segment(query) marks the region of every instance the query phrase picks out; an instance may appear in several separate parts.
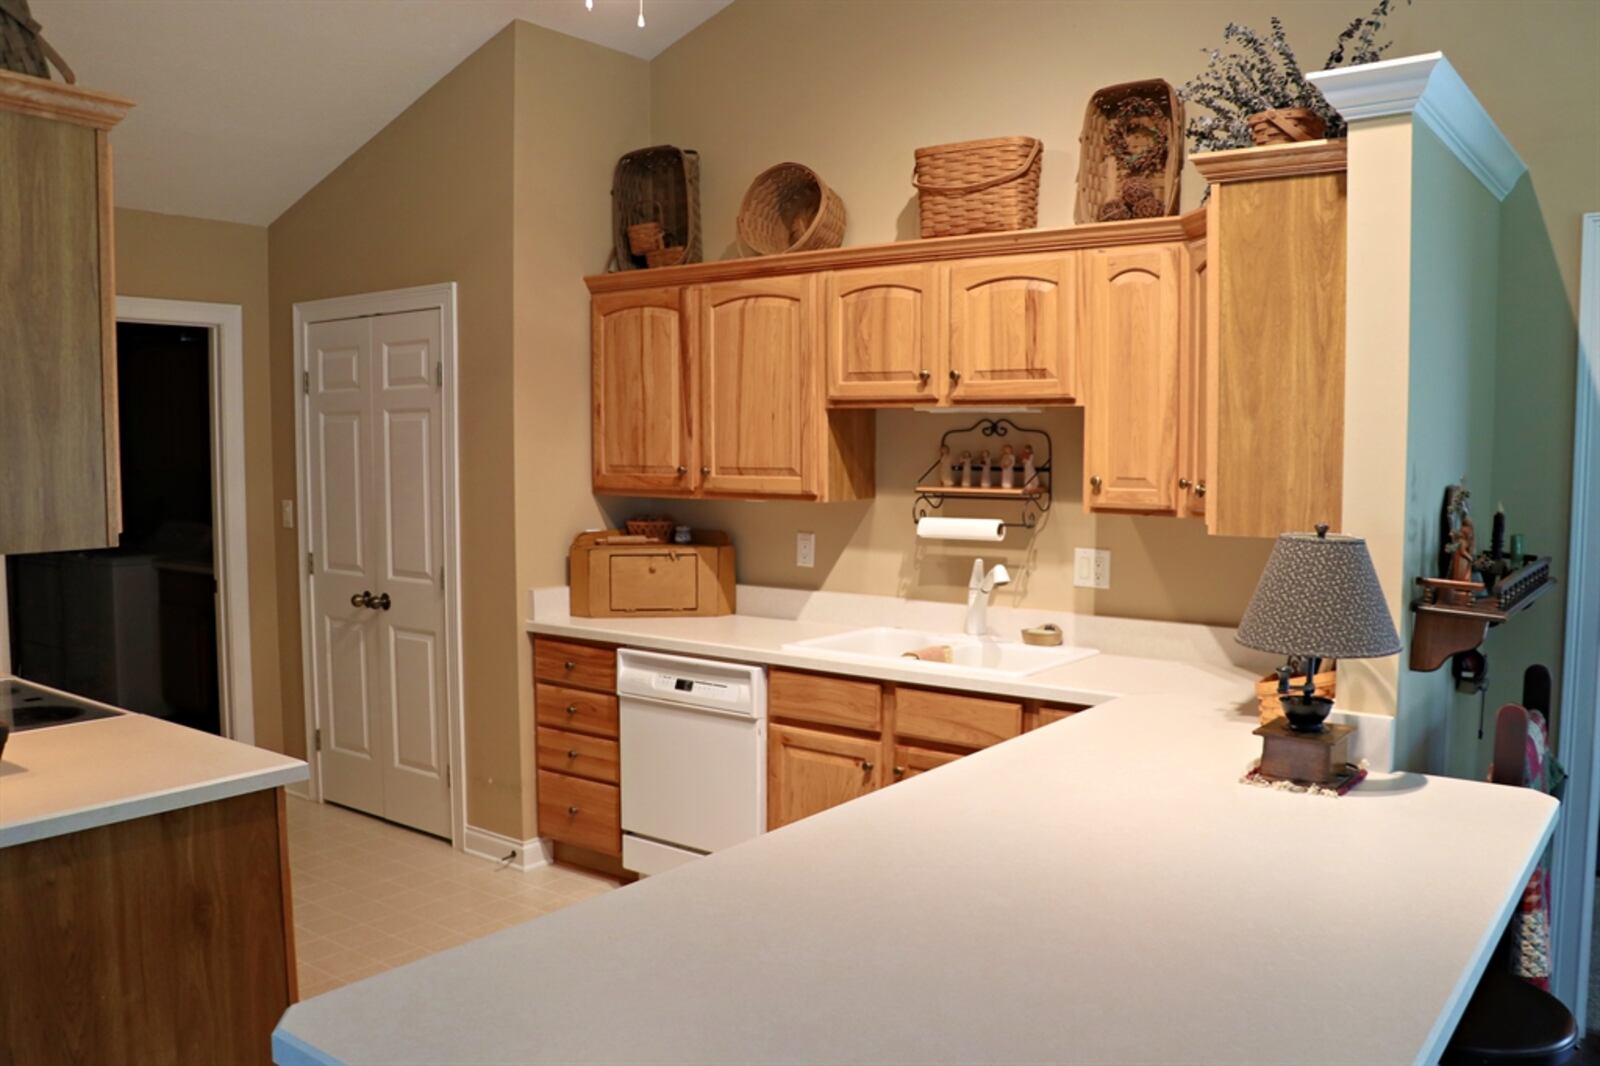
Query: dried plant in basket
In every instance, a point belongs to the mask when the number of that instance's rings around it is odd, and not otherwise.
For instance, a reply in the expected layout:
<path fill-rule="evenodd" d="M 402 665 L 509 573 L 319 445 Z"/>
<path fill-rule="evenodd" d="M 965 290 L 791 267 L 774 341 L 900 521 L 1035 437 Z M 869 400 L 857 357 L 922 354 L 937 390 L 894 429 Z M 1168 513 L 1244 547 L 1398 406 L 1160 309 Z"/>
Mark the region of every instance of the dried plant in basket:
<path fill-rule="evenodd" d="M 1190 118 L 1187 131 L 1190 148 L 1197 153 L 1320 136 L 1335 138 L 1345 135 L 1345 123 L 1306 77 L 1278 16 L 1270 18 L 1271 33 L 1264 35 L 1249 27 L 1230 22 L 1224 29 L 1222 47 L 1208 50 L 1208 67 L 1178 91 L 1186 104 L 1198 105 L 1211 113 Z M 1367 16 L 1354 19 L 1339 36 L 1322 69 L 1366 64 L 1379 60 L 1393 43 L 1377 41 L 1394 5 L 1394 0 L 1380 0 Z"/>

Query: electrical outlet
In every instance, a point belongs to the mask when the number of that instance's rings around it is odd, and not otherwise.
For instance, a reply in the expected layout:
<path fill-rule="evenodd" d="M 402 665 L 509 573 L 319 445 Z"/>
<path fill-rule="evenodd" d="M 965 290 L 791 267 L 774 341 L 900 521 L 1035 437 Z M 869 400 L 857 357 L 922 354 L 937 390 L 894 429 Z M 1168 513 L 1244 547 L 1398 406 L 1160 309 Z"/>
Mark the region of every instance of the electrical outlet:
<path fill-rule="evenodd" d="M 796 566 L 803 568 L 813 568 L 815 564 L 815 534 L 811 532 L 797 532 L 796 545 Z"/>
<path fill-rule="evenodd" d="M 1110 550 L 1086 548 L 1076 548 L 1074 555 L 1074 583 L 1076 587 L 1099 589 L 1110 589 Z"/>
<path fill-rule="evenodd" d="M 281 521 L 283 528 L 288 529 L 294 528 L 294 501 L 286 499 L 281 501 Z"/>

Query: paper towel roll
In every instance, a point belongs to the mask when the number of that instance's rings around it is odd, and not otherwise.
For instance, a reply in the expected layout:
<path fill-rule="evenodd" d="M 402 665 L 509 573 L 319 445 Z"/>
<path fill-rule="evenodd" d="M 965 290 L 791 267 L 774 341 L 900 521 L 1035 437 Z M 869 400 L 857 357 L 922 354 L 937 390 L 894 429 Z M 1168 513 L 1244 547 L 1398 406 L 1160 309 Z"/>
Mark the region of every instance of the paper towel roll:
<path fill-rule="evenodd" d="M 1003 520 L 991 519 L 924 516 L 917 521 L 917 537 L 924 539 L 937 539 L 971 541 L 998 542 L 1004 539 L 1006 532 Z"/>

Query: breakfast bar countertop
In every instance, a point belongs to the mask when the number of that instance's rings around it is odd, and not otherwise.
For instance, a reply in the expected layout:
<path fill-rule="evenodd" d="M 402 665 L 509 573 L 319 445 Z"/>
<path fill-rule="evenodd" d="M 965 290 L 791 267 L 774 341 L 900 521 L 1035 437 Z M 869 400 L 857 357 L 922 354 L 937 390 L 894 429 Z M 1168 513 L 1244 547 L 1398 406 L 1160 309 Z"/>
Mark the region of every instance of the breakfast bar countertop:
<path fill-rule="evenodd" d="M 1449 1037 L 1555 823 L 1556 801 L 1535 791 L 1405 773 L 1376 774 L 1342 799 L 1251 787 L 1238 781 L 1260 746 L 1237 703 L 1175 692 L 1116 700 L 658 876 L 290 1007 L 273 1038 L 278 1064 L 439 1063 L 1004 1061 L 1318 1064 L 1434 1061 Z"/>
<path fill-rule="evenodd" d="M 308 766 L 301 760 L 136 713 L 121 712 L 110 717 L 12 733 L 0 758 L 0 848 L 22 844 L 306 780 Z"/>

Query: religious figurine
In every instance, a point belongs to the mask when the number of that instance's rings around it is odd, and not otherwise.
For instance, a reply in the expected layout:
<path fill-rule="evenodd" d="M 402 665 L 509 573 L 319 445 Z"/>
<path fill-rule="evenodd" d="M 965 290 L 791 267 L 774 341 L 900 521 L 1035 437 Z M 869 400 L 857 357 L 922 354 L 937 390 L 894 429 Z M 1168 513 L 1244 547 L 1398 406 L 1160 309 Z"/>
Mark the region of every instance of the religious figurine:
<path fill-rule="evenodd" d="M 962 451 L 957 464 L 961 471 L 960 483 L 962 487 L 972 487 L 972 456 L 970 451 Z"/>
<path fill-rule="evenodd" d="M 1015 481 L 1015 455 L 1011 445 L 1007 444 L 1001 448 L 999 459 L 1000 467 L 1000 487 L 1004 489 L 1013 489 Z"/>
<path fill-rule="evenodd" d="M 1035 487 L 1037 473 L 1034 463 L 1034 452 L 1032 446 L 1025 444 L 1022 448 L 1020 453 L 1023 470 L 1022 487 L 1027 488 Z"/>
<path fill-rule="evenodd" d="M 1456 536 L 1450 547 L 1450 565 L 1448 577 L 1452 581 L 1473 582 L 1474 560 L 1474 527 L 1470 517 L 1463 512 Z M 1451 597 L 1459 604 L 1469 604 L 1472 599 L 1472 592 L 1465 590 L 1454 590 Z"/>
<path fill-rule="evenodd" d="M 983 450 L 979 455 L 980 471 L 979 487 L 986 489 L 991 487 L 991 459 L 989 450 Z"/>
<path fill-rule="evenodd" d="M 939 452 L 938 468 L 939 472 L 939 481 L 942 487 L 953 487 L 955 482 L 952 466 L 952 461 L 949 446 L 941 445 Z"/>

